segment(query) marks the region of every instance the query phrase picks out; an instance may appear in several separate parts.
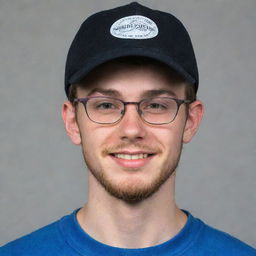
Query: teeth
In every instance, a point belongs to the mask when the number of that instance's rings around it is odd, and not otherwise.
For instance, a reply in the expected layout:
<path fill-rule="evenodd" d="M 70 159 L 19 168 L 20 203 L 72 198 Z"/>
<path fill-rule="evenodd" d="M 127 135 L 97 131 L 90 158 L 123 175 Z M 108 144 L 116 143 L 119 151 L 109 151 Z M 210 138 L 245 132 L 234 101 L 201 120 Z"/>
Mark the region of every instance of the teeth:
<path fill-rule="evenodd" d="M 114 156 L 118 158 L 129 160 L 133 160 L 147 158 L 148 156 L 148 154 L 139 154 L 135 155 L 127 154 L 115 154 Z"/>

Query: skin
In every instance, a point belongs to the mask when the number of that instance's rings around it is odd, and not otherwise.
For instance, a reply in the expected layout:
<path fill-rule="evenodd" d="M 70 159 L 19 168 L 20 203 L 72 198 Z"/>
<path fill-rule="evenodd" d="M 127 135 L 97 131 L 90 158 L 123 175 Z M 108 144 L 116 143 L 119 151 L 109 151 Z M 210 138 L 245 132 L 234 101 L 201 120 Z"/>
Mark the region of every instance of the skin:
<path fill-rule="evenodd" d="M 189 105 L 188 115 L 186 115 L 185 107 L 183 103 L 173 123 L 162 125 L 149 125 L 140 118 L 135 105 L 128 105 L 124 117 L 118 123 L 111 125 L 103 125 L 92 122 L 87 116 L 83 104 L 79 103 L 77 109 L 68 101 L 63 104 L 62 115 L 67 133 L 73 143 L 82 147 L 85 160 L 89 170 L 88 175 L 88 201 L 79 211 L 77 215 L 78 222 L 85 231 L 96 240 L 108 245 L 123 248 L 140 248 L 152 246 L 165 242 L 175 236 L 183 227 L 187 220 L 186 214 L 177 207 L 175 200 L 175 170 L 179 161 L 183 143 L 189 143 L 198 129 L 203 113 L 203 103 L 198 100 Z M 78 98 L 85 97 L 96 89 L 115 90 L 117 97 L 125 101 L 139 101 L 144 98 L 144 94 L 149 91 L 162 89 L 171 91 L 174 98 L 185 99 L 185 88 L 184 84 L 171 79 L 166 73 L 156 67 L 115 67 L 107 66 L 92 78 L 88 78 L 85 88 L 79 88 L 77 94 Z M 138 163 L 132 160 L 118 162 L 110 153 L 114 153 L 123 153 L 150 152 L 155 154 L 149 159 Z M 95 96 L 106 95 L 96 91 L 91 95 Z M 160 96 L 171 96 L 164 94 Z"/>

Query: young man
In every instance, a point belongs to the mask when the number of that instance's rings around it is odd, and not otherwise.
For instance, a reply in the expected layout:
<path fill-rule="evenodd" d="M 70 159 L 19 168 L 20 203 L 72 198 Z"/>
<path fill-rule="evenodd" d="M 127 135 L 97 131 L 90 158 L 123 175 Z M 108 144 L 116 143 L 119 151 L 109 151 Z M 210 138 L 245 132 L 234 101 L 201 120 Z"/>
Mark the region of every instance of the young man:
<path fill-rule="evenodd" d="M 256 254 L 254 249 L 233 237 L 206 225 L 187 211 L 179 209 L 175 201 L 175 171 L 179 161 L 183 143 L 188 143 L 194 136 L 199 126 L 203 113 L 203 103 L 196 99 L 198 84 L 197 66 L 190 38 L 183 25 L 172 15 L 150 9 L 134 2 L 128 5 L 98 13 L 90 17 L 83 23 L 70 48 L 66 64 L 65 89 L 69 100 L 63 104 L 62 114 L 66 130 L 73 143 L 81 146 L 89 172 L 88 201 L 83 207 L 49 225 L 6 245 L 0 249 L 0 255 L 54 255 L 83 256 L 99 255 L 134 255 L 139 256 L 158 255 L 193 256 L 207 255 L 252 256 Z"/>

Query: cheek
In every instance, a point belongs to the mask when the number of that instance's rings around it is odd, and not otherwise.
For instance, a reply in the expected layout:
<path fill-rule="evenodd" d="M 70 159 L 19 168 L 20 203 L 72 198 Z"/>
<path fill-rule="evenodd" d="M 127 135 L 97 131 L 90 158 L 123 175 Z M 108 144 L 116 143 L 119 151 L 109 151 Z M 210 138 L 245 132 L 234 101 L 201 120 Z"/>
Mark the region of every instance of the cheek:
<path fill-rule="evenodd" d="M 182 141 L 183 135 L 183 129 L 180 127 L 175 126 L 173 122 L 172 124 L 171 124 L 164 126 L 158 127 L 154 130 L 151 131 L 151 137 L 153 140 L 153 141 L 157 140 L 160 144 L 162 144 L 166 151 L 173 149 L 171 148 L 176 148 L 176 146 L 179 146 Z"/>
<path fill-rule="evenodd" d="M 110 135 L 109 134 L 110 132 L 106 129 L 103 128 L 105 127 L 99 127 L 95 125 L 90 125 L 85 125 L 82 127 L 80 127 L 80 132 L 82 140 L 82 146 L 84 151 L 89 155 L 93 155 L 101 153 L 101 151 L 102 145 L 106 143 L 107 139 Z"/>
<path fill-rule="evenodd" d="M 163 148 L 164 148 L 162 156 L 162 163 L 164 167 L 165 168 L 169 170 L 169 169 L 173 169 L 177 162 L 178 164 L 180 156 L 182 149 L 182 132 L 178 131 L 174 132 L 172 129 L 172 131 L 168 130 L 170 131 L 163 131 L 161 135 L 161 142 L 163 142 Z"/>

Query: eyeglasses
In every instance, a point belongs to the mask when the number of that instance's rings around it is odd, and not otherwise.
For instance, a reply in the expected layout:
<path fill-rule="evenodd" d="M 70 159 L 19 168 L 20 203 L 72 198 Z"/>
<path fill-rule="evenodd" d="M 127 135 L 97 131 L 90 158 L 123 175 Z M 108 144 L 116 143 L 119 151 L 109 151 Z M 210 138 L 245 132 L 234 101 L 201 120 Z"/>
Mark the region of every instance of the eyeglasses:
<path fill-rule="evenodd" d="M 125 102 L 119 99 L 110 97 L 94 96 L 83 98 L 78 98 L 74 99 L 74 103 L 79 103 L 79 102 L 83 104 L 88 117 L 92 121 L 99 124 L 112 124 L 116 123 L 121 120 L 124 115 L 126 111 L 126 105 L 130 104 L 137 105 L 137 109 L 138 113 L 142 119 L 147 123 L 155 125 L 161 125 L 171 123 L 176 117 L 180 107 L 183 103 L 187 104 L 193 101 L 173 98 L 167 97 L 156 97 L 152 98 L 144 99 L 138 102 Z"/>

